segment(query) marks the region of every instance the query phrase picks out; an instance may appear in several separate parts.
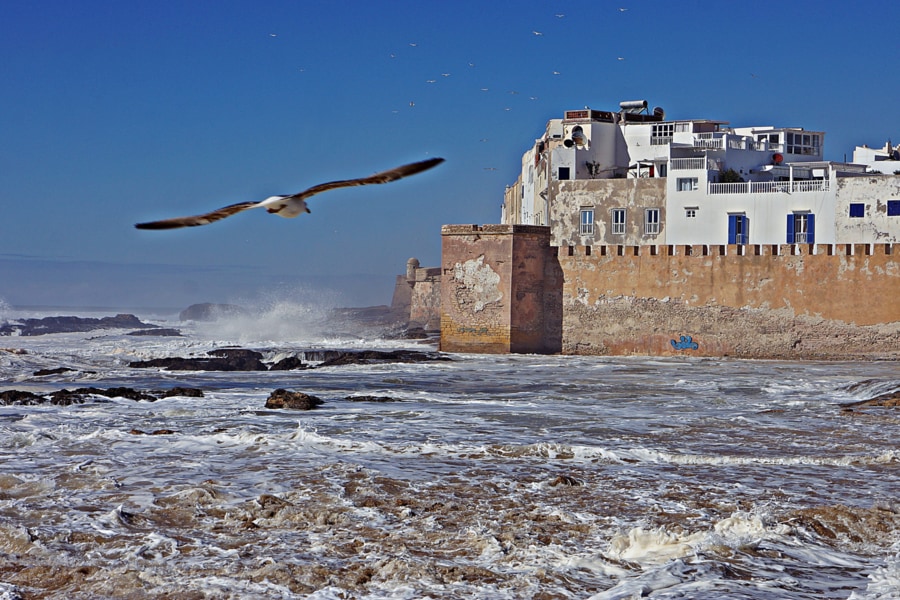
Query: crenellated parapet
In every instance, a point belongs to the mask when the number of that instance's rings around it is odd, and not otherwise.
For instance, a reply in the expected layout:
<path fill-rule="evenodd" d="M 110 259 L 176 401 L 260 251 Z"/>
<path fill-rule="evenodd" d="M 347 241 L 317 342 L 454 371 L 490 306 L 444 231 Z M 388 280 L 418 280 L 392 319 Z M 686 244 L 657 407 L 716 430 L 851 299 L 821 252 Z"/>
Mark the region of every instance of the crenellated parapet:
<path fill-rule="evenodd" d="M 709 245 L 705 244 L 693 245 L 607 245 L 585 246 L 562 246 L 557 250 L 560 257 L 567 256 L 726 256 L 835 256 L 839 255 L 850 256 L 900 256 L 900 243 L 870 243 L 868 244 L 781 244 Z"/>

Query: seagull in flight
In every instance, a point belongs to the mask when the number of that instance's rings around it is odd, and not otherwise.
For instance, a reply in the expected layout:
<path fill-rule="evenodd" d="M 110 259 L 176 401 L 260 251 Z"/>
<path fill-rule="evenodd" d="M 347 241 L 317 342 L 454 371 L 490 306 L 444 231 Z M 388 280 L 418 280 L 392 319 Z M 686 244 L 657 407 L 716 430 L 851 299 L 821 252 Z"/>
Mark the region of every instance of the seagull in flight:
<path fill-rule="evenodd" d="M 206 225 L 252 208 L 264 208 L 270 213 L 287 218 L 293 218 L 305 212 L 311 212 L 305 203 L 307 199 L 317 194 L 330 190 L 348 187 L 387 183 L 428 170 L 445 161 L 443 158 L 434 158 L 409 164 L 362 178 L 335 181 L 317 185 L 295 194 L 271 196 L 260 202 L 244 202 L 233 204 L 205 214 L 135 224 L 137 229 L 170 229 Z"/>

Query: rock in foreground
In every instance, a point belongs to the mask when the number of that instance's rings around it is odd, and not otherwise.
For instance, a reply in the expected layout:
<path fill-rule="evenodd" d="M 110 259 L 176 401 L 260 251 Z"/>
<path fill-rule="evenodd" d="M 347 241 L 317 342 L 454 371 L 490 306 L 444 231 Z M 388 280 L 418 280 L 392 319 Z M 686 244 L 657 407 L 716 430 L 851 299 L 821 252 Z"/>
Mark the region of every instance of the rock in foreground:
<path fill-rule="evenodd" d="M 272 409 L 281 409 L 310 410 L 325 403 L 317 397 L 300 392 L 293 392 L 279 388 L 272 392 L 266 402 L 265 407 Z"/>

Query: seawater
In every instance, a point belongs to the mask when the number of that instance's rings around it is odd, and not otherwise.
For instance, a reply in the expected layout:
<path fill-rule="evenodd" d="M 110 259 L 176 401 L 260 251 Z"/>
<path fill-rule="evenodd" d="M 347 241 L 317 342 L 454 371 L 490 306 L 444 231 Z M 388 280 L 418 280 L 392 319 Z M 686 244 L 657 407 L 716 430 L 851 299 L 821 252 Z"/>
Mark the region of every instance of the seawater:
<path fill-rule="evenodd" d="M 183 327 L 183 338 L 145 338 L 109 331 L 0 339 L 0 388 L 42 391 L 91 386 L 156 390 L 182 386 L 203 388 L 205 398 L 174 397 L 152 402 L 97 398 L 76 406 L 0 406 L 0 598 L 401 598 L 802 598 L 883 599 L 900 597 L 900 457 L 896 443 L 900 414 L 889 408 L 842 411 L 841 404 L 900 388 L 898 366 L 891 362 L 817 363 L 671 358 L 452 355 L 447 362 L 332 367 L 286 372 L 175 372 L 128 368 L 133 359 L 203 355 L 210 349 L 236 345 L 261 350 L 269 359 L 315 348 L 433 348 L 427 345 L 330 332 L 326 324 L 291 328 L 280 340 L 270 313 L 257 328 L 250 322 L 188 326 L 156 316 L 160 325 Z M 302 412 L 264 409 L 265 400 L 276 387 L 302 391 L 326 400 L 322 408 Z M 64 366 L 75 370 L 54 376 L 33 376 L 35 370 Z M 347 397 L 390 396 L 395 402 L 354 402 Z M 134 435 L 131 430 L 173 430 L 171 435 Z"/>

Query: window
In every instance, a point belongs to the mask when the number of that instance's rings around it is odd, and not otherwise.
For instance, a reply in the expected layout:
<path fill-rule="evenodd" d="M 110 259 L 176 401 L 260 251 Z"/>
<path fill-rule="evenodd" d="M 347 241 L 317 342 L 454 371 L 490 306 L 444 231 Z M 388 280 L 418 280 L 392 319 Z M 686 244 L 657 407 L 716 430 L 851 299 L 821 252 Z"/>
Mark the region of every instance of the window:
<path fill-rule="evenodd" d="M 696 207 L 686 207 L 685 210 L 685 217 L 688 218 L 696 218 L 698 210 L 698 208 Z"/>
<path fill-rule="evenodd" d="M 811 213 L 794 213 L 787 215 L 787 238 L 786 243 L 791 244 L 795 243 L 800 244 L 805 243 L 810 244 L 814 243 L 815 235 L 815 226 L 814 215 Z"/>
<path fill-rule="evenodd" d="M 671 142 L 675 131 L 675 123 L 659 123 L 652 125 L 650 143 L 652 145 L 665 145 Z"/>
<path fill-rule="evenodd" d="M 698 189 L 698 178 L 694 177 L 690 178 L 677 178 L 677 191 L 693 191 Z"/>
<path fill-rule="evenodd" d="M 864 217 L 865 213 L 865 205 L 862 203 L 851 203 L 849 207 L 849 217 L 854 218 L 859 218 Z"/>
<path fill-rule="evenodd" d="M 558 180 L 569 180 L 570 176 L 570 167 L 558 167 Z"/>
<path fill-rule="evenodd" d="M 887 216 L 900 216 L 900 200 L 887 200 Z"/>
<path fill-rule="evenodd" d="M 581 216 L 581 235 L 592 235 L 594 232 L 594 209 L 582 209 L 580 214 Z"/>
<path fill-rule="evenodd" d="M 803 133 L 805 134 L 788 132 L 786 135 L 787 145 L 787 152 L 791 154 L 812 155 L 819 156 L 821 143 L 819 134 L 815 134 Z"/>
<path fill-rule="evenodd" d="M 625 225 L 626 209 L 612 209 L 612 234 L 625 234 Z"/>
<path fill-rule="evenodd" d="M 728 244 L 737 244 L 739 245 L 748 243 L 749 224 L 748 219 L 745 214 L 732 214 L 728 216 Z"/>
<path fill-rule="evenodd" d="M 660 231 L 660 209 L 645 209 L 645 220 L 644 235 L 658 235 Z"/>

